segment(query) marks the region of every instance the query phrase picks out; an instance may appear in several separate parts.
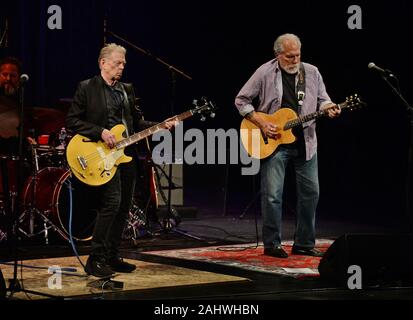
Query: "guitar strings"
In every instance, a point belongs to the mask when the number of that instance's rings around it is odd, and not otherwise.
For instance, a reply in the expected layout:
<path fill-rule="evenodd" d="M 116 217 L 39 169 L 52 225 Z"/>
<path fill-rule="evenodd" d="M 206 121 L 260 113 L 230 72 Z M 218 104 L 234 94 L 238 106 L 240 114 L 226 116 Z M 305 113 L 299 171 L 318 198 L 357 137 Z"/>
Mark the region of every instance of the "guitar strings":
<path fill-rule="evenodd" d="M 118 146 L 114 152 L 125 148 L 129 145 L 130 145 L 132 141 L 136 139 L 135 143 L 149 136 L 158 131 L 163 130 L 162 125 L 168 121 L 169 120 L 166 120 L 156 125 L 146 129 L 141 132 L 135 134 L 116 143 Z M 100 157 L 101 157 L 101 153 L 97 151 L 91 153 L 86 155 L 82 158 L 88 162 L 91 162 Z M 172 117 L 177 121 L 181 120 L 180 114 L 179 116 Z M 102 162 L 105 160 L 103 159 L 97 162 L 98 163 Z M 106 152 L 105 154 L 105 158 L 107 156 Z M 185 119 L 185 116 L 181 118 Z M 131 138 L 134 137 L 133 139 Z"/>

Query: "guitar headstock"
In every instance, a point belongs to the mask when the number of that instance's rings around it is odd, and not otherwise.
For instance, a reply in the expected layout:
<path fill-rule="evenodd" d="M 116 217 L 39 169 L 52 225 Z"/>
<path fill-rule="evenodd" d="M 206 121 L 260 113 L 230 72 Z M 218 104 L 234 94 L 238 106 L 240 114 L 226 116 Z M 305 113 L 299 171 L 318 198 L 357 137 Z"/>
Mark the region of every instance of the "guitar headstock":
<path fill-rule="evenodd" d="M 366 103 L 362 101 L 359 95 L 357 94 L 356 94 L 346 97 L 346 101 L 343 104 L 344 106 L 339 105 L 343 108 L 347 108 L 351 111 L 361 108 L 366 106 Z"/>
<path fill-rule="evenodd" d="M 196 107 L 191 110 L 191 111 L 193 115 L 199 115 L 201 121 L 205 121 L 207 117 L 214 118 L 215 116 L 216 107 L 212 101 L 205 97 L 202 97 L 198 100 L 194 99 L 193 102 L 193 106 Z"/>

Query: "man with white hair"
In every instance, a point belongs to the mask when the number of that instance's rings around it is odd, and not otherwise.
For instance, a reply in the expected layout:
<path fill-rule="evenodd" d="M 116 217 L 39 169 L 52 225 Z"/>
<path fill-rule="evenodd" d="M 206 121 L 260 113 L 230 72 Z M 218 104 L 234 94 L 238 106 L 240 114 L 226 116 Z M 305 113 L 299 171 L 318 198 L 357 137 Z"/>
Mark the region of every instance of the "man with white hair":
<path fill-rule="evenodd" d="M 74 96 L 72 105 L 68 112 L 66 120 L 66 126 L 69 130 L 87 137 L 94 141 L 103 140 L 111 149 L 116 144 L 115 136 L 110 132 L 111 128 L 118 124 L 125 124 L 128 136 L 154 124 L 141 119 L 135 107 L 136 98 L 132 84 L 128 84 L 120 82 L 126 63 L 126 49 L 116 44 L 109 44 L 102 48 L 98 59 L 100 74 L 90 79 L 80 82 Z M 133 196 L 136 178 L 136 149 L 129 147 L 125 149 L 125 154 L 134 158 L 131 162 L 120 164 L 114 177 L 107 183 L 100 187 L 99 207 L 92 237 L 91 252 L 85 267 L 85 273 L 99 277 L 109 277 L 115 272 L 132 272 L 137 266 L 125 262 L 119 255 L 119 247 Z M 169 129 L 174 125 L 174 121 L 167 121 L 163 128 Z"/>
<path fill-rule="evenodd" d="M 289 254 L 281 247 L 281 225 L 284 179 L 287 165 L 292 164 L 295 169 L 297 198 L 296 213 L 296 229 L 292 253 L 301 255 L 322 256 L 321 252 L 314 248 L 315 244 L 315 214 L 319 196 L 319 189 L 317 159 L 317 141 L 314 120 L 300 126 L 293 132 L 297 139 L 294 143 L 282 145 L 269 157 L 261 162 L 261 205 L 263 221 L 262 233 L 264 248 L 264 254 L 279 258 L 287 258 Z M 283 34 L 277 38 L 274 44 L 275 58 L 259 67 L 242 88 L 235 99 L 235 104 L 240 114 L 255 124 L 268 139 L 277 139 L 278 127 L 274 124 L 263 119 L 256 111 L 271 114 L 283 107 L 292 108 L 298 115 L 305 115 L 320 109 L 328 108 L 328 114 L 332 119 L 340 114 L 340 109 L 335 107 L 327 93 L 321 74 L 315 66 L 307 63 L 301 63 L 301 41 L 295 34 Z"/>

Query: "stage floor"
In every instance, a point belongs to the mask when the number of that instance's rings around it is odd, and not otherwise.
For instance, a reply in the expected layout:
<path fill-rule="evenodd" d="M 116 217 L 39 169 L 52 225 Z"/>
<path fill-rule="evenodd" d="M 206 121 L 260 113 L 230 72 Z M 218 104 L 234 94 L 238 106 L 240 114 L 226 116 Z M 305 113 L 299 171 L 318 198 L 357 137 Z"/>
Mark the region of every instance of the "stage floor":
<path fill-rule="evenodd" d="M 258 215 L 256 226 L 253 212 L 241 220 L 238 215 L 226 215 L 214 214 L 201 209 L 196 218 L 185 219 L 178 225 L 179 229 L 163 230 L 134 241 L 124 241 L 121 252 L 124 258 L 138 266 L 137 270 L 129 275 L 119 274 L 113 280 L 125 282 L 125 290 L 105 290 L 87 287 L 87 283 L 93 281 L 94 277 L 86 277 L 68 244 L 63 242 L 46 245 L 29 241 L 19 244 L 19 260 L 23 265 L 46 266 L 58 265 L 78 269 L 75 273 L 65 273 L 62 284 L 66 291 L 62 293 L 55 290 L 47 290 L 47 281 L 51 275 L 44 269 L 18 268 L 18 278 L 23 277 L 24 287 L 35 291 L 39 290 L 65 299 L 86 300 L 96 299 L 111 300 L 165 300 L 186 299 L 265 300 L 398 300 L 413 299 L 413 289 L 406 287 L 375 287 L 362 290 L 351 290 L 325 283 L 318 276 L 302 277 L 292 277 L 276 273 L 267 272 L 257 269 L 244 269 L 230 263 L 215 263 L 211 260 L 171 258 L 167 251 L 178 251 L 183 249 L 215 247 L 232 245 L 243 246 L 253 246 L 258 244 L 254 254 L 261 257 L 262 245 L 255 241 L 261 237 L 261 221 Z M 318 220 L 317 237 L 331 242 L 344 233 L 395 232 L 398 227 L 390 226 L 376 226 L 372 224 L 355 223 L 350 220 L 330 220 L 323 218 Z M 293 236 L 295 221 L 287 215 L 283 221 L 284 239 L 291 242 Z M 6 281 L 11 278 L 12 265 L 0 265 Z M 90 249 L 88 245 L 79 245 L 77 248 L 84 261 Z M 0 250 L 1 260 L 12 260 L 7 248 L 3 246 Z M 24 293 L 17 293 L 12 297 L 22 299 L 29 299 Z M 31 299 L 40 299 L 34 295 L 29 295 Z M 274 267 L 278 263 L 274 257 Z"/>
<path fill-rule="evenodd" d="M 76 257 L 65 257 L 61 258 L 51 258 L 31 260 L 26 260 L 23 265 L 18 265 L 18 278 L 22 286 L 29 292 L 35 292 L 40 294 L 22 292 L 18 292 L 13 295 L 14 299 L 32 300 L 48 298 L 55 299 L 78 299 L 82 297 L 92 299 L 99 298 L 104 299 L 116 292 L 126 294 L 131 291 L 144 298 L 144 292 L 151 289 L 158 289 L 172 287 L 196 286 L 201 287 L 207 285 L 220 284 L 224 283 L 250 281 L 245 278 L 185 268 L 169 265 L 126 259 L 126 261 L 136 265 L 137 269 L 131 273 L 118 273 L 110 280 L 123 283 L 123 288 L 116 288 L 110 281 L 102 280 L 86 274 Z M 13 278 L 13 264 L 2 264 L 1 268 L 6 281 Z M 81 256 L 80 260 L 85 264 L 88 256 Z"/>

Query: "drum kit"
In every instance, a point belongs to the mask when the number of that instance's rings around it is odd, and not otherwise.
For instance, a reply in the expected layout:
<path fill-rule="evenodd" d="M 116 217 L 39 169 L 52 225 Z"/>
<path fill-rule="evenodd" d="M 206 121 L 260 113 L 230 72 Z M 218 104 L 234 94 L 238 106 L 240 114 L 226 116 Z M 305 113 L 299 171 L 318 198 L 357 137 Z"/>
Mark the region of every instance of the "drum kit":
<path fill-rule="evenodd" d="M 31 126 L 35 128 L 27 132 L 39 132 L 36 138 L 26 137 L 25 152 L 22 159 L 18 156 L 0 153 L 0 243 L 5 242 L 9 231 L 8 225 L 11 220 L 15 222 L 18 239 L 40 239 L 47 244 L 49 243 L 49 234 L 58 235 L 58 239 L 70 241 L 70 234 L 75 242 L 85 242 L 91 240 L 96 214 L 96 205 L 98 196 L 96 188 L 90 187 L 80 182 L 72 176 L 66 161 L 66 147 L 72 136 L 64 127 L 64 113 L 54 109 L 42 108 L 33 108 L 31 116 Z M 125 231 L 124 238 L 136 238 L 145 224 L 143 211 L 134 204 L 131 209 Z M 19 210 L 15 220 L 9 218 L 15 211 L 16 205 Z M 22 181 L 18 184 L 18 175 Z M 72 221 L 70 228 L 68 221 Z"/>
<path fill-rule="evenodd" d="M 33 108 L 27 111 L 30 120 L 26 121 L 26 125 L 30 124 L 30 129 L 25 130 L 26 134 L 24 148 L 24 154 L 21 158 L 15 155 L 7 154 L 1 154 L 0 159 L 1 172 L 0 177 L 0 242 L 6 240 L 8 231 L 7 224 L 12 220 L 16 225 L 18 239 L 40 237 L 49 243 L 49 230 L 54 231 L 64 239 L 69 241 L 69 229 L 68 225 L 70 212 L 83 212 L 73 219 L 72 235 L 75 240 L 85 241 L 90 239 L 95 217 L 94 213 L 86 214 L 88 200 L 84 199 L 86 194 L 82 188 L 75 183 L 70 183 L 71 175 L 65 160 L 65 152 L 66 146 L 71 137 L 64 128 L 64 113 L 58 110 L 49 108 Z M 15 213 L 16 205 L 18 214 L 17 219 L 10 219 L 9 215 Z M 71 191 L 74 207 L 70 208 L 69 197 Z M 29 134 L 40 132 L 36 139 Z M 80 204 L 86 207 L 79 209 Z M 20 184 L 17 177 L 20 176 Z"/>

